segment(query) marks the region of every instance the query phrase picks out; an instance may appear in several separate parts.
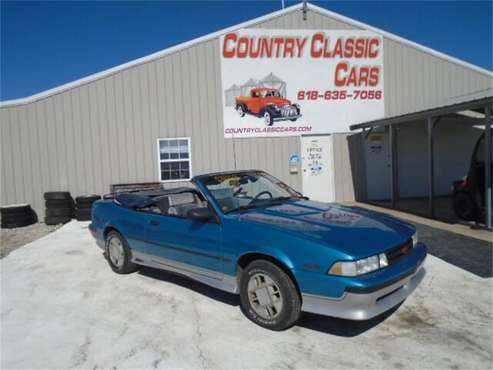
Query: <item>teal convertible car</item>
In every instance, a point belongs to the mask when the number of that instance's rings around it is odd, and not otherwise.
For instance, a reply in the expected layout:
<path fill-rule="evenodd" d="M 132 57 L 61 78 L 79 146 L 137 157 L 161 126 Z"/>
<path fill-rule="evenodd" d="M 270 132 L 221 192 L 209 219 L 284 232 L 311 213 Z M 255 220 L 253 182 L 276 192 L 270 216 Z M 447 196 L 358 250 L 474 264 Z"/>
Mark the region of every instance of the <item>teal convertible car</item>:
<path fill-rule="evenodd" d="M 188 187 L 120 193 L 94 204 L 90 229 L 113 271 L 120 273 L 130 273 L 142 265 L 178 273 L 219 289 L 240 295 L 242 310 L 249 319 L 262 326 L 274 330 L 282 330 L 294 324 L 302 311 L 355 320 L 365 320 L 378 315 L 398 305 L 419 285 L 425 274 L 423 265 L 427 252 L 426 246 L 419 241 L 414 227 L 398 219 L 363 209 L 311 201 L 282 182 L 262 171 L 251 170 L 208 174 L 194 177 Z"/>

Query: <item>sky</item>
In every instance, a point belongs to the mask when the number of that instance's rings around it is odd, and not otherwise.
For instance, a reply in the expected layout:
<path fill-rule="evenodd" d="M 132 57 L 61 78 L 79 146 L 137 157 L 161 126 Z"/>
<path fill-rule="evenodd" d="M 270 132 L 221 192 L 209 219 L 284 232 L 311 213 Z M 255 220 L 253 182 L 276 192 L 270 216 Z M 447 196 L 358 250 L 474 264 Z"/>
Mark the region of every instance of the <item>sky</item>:
<path fill-rule="evenodd" d="M 0 101 L 25 97 L 127 62 L 188 40 L 264 15 L 281 8 L 281 1 L 135 1 L 36 2 L 14 1 L 0 1 Z M 492 1 L 352 1 L 339 1 L 312 1 L 317 5 L 419 43 L 489 70 L 493 70 Z M 300 1 L 285 1 L 287 7 Z"/>

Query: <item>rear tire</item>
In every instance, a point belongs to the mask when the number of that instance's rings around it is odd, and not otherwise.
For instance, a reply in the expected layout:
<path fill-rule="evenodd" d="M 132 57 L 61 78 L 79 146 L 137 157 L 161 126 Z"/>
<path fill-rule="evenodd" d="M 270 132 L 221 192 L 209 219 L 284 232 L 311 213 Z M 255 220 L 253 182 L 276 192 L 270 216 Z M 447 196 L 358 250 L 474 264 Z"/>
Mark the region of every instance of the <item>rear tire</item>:
<path fill-rule="evenodd" d="M 111 231 L 106 235 L 105 250 L 105 256 L 110 266 L 113 271 L 119 274 L 128 274 L 134 272 L 138 269 L 138 266 L 132 262 L 132 254 L 127 242 L 125 238 L 119 233 L 115 231 Z"/>
<path fill-rule="evenodd" d="M 295 284 L 289 275 L 276 265 L 266 260 L 257 260 L 252 262 L 246 267 L 241 276 L 240 285 L 240 298 L 242 311 L 249 319 L 258 325 L 268 329 L 277 331 L 284 330 L 290 327 L 299 319 L 301 312 L 301 299 Z"/>
<path fill-rule="evenodd" d="M 246 113 L 245 114 L 245 109 L 243 105 L 239 104 L 236 106 L 236 110 L 238 114 L 240 117 L 244 117 Z"/>
<path fill-rule="evenodd" d="M 471 194 L 466 192 L 462 191 L 455 194 L 453 198 L 453 208 L 456 215 L 459 218 L 466 221 L 477 221 L 479 217 L 479 211 L 478 207 L 473 198 Z"/>

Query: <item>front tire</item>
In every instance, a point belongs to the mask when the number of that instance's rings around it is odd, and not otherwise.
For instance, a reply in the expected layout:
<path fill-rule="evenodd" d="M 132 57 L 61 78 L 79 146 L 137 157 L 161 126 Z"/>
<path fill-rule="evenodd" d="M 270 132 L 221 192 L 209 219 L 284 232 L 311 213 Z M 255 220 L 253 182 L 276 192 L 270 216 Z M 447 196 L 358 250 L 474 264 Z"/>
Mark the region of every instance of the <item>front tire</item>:
<path fill-rule="evenodd" d="M 269 127 L 270 126 L 272 126 L 274 122 L 272 113 L 267 109 L 266 109 L 263 114 L 264 124 Z"/>
<path fill-rule="evenodd" d="M 271 262 L 264 260 L 257 260 L 250 263 L 245 269 L 242 274 L 240 282 L 240 298 L 242 311 L 249 319 L 258 325 L 268 329 L 277 331 L 284 330 L 290 327 L 299 319 L 301 312 L 301 300 L 297 289 L 291 277 L 280 268 Z"/>
<path fill-rule="evenodd" d="M 108 263 L 113 271 L 119 274 L 126 274 L 134 272 L 137 270 L 137 265 L 132 262 L 132 254 L 127 242 L 123 236 L 119 233 L 115 231 L 110 231 L 106 237 L 105 250 L 105 255 Z"/>

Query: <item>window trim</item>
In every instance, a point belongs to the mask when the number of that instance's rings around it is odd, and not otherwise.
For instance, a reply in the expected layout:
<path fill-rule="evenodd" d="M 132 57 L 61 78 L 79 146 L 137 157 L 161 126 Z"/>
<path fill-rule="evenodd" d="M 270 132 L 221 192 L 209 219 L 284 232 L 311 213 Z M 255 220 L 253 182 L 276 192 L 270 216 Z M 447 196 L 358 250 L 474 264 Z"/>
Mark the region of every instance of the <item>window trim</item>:
<path fill-rule="evenodd" d="M 165 137 L 161 138 L 157 138 L 157 143 L 158 175 L 158 181 L 162 183 L 184 182 L 189 181 L 193 178 L 192 160 L 192 156 L 191 137 Z M 160 141 L 164 140 L 187 140 L 188 144 L 189 153 L 189 158 L 185 159 L 181 158 L 175 159 L 162 160 L 160 156 Z M 177 179 L 162 180 L 161 175 L 161 163 L 166 162 L 166 163 L 175 162 L 181 162 L 187 160 L 189 163 L 189 178 Z"/>

